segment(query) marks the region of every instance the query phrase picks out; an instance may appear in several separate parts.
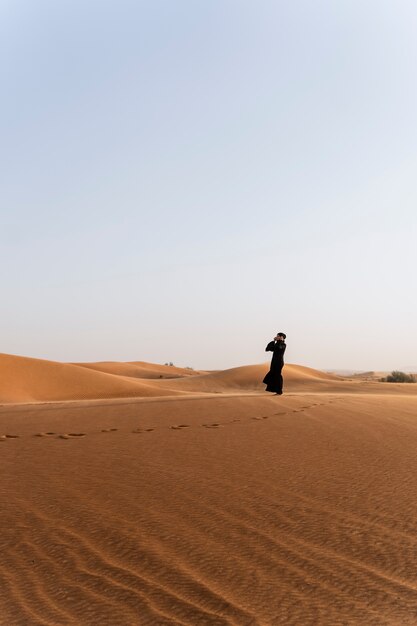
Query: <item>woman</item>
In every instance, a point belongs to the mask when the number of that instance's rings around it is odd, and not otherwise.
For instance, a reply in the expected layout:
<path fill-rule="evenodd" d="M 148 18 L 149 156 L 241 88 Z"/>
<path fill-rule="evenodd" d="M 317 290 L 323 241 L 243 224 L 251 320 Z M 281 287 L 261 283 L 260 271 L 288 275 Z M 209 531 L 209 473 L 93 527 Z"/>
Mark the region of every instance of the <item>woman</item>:
<path fill-rule="evenodd" d="M 282 371 L 284 364 L 283 356 L 286 348 L 286 342 L 285 344 L 286 334 L 279 331 L 273 341 L 272 340 L 267 346 L 265 350 L 274 352 L 273 354 L 269 371 L 264 378 L 263 381 L 267 386 L 265 391 L 273 392 L 277 395 L 282 395 L 283 384 Z"/>

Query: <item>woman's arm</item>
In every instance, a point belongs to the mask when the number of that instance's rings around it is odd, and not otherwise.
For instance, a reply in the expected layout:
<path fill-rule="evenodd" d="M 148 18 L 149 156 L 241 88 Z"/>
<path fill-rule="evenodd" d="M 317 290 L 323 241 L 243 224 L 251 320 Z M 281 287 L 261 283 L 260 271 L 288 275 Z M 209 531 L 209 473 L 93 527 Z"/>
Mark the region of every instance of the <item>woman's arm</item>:
<path fill-rule="evenodd" d="M 271 341 L 271 343 L 270 341 L 265 349 L 265 351 L 274 351 L 275 342 L 273 341 Z"/>

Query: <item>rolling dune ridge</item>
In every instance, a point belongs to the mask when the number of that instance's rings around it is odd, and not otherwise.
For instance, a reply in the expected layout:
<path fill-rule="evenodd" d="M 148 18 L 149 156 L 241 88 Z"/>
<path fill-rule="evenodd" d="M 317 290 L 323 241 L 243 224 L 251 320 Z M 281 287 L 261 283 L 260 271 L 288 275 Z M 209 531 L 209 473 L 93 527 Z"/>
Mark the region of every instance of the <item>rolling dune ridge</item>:
<path fill-rule="evenodd" d="M 202 373 L 201 372 L 185 368 L 155 364 L 143 362 L 99 362 L 95 363 L 74 363 L 74 365 L 108 373 L 136 378 L 157 379 L 161 377 L 168 378 L 173 378 L 185 376 L 191 376 Z"/>
<path fill-rule="evenodd" d="M 94 370 L 85 366 L 4 354 L 0 354 L 0 402 L 8 402 L 15 403 L 24 402 L 123 397 L 141 397 L 167 395 L 175 395 L 180 392 L 159 390 L 147 379 L 136 379 L 129 376 Z"/>
<path fill-rule="evenodd" d="M 250 391 L 261 392 L 266 388 L 262 381 L 269 367 L 269 363 L 243 366 L 211 372 L 206 372 L 142 362 L 63 363 L 0 353 L 0 403 L 19 403 L 70 400 L 173 396 Z M 389 384 L 359 379 L 345 378 L 301 365 L 285 364 L 284 369 L 285 389 L 294 392 L 308 391 L 337 392 L 342 391 L 347 393 L 368 392 L 417 394 L 417 385 Z"/>
<path fill-rule="evenodd" d="M 417 386 L 348 380 L 298 365 L 284 366 L 284 396 L 276 397 L 263 391 L 261 381 L 268 364 L 254 365 L 216 372 L 171 371 L 178 378 L 152 378 L 169 367 L 149 363 L 148 376 L 121 364 L 90 364 L 66 364 L 0 354 L 1 387 L 0 432 L 2 519 L 0 537 L 0 625 L 5 626 L 145 626 L 314 626 L 414 626 L 417 622 Z M 147 363 L 129 364 L 147 371 Z"/>

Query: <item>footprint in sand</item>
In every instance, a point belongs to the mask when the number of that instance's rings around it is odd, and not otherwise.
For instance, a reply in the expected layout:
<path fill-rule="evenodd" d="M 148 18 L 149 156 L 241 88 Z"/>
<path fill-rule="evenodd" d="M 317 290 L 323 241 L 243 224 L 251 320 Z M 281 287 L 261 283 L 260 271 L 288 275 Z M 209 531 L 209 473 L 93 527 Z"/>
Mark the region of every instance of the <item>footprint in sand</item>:
<path fill-rule="evenodd" d="M 130 432 L 135 433 L 151 432 L 155 430 L 154 428 L 150 428 L 142 429 L 138 427 Z"/>
<path fill-rule="evenodd" d="M 73 438 L 82 437 L 86 436 L 86 433 L 68 433 L 66 434 L 60 434 L 58 437 L 62 439 L 68 439 Z"/>
<path fill-rule="evenodd" d="M 113 432 L 119 430 L 116 428 L 111 428 L 107 429 L 101 429 L 101 432 Z"/>
<path fill-rule="evenodd" d="M 212 423 L 214 424 L 203 424 L 204 427 L 209 428 L 217 428 L 221 426 L 221 425 L 217 423 Z"/>
<path fill-rule="evenodd" d="M 174 429 L 181 429 L 189 427 L 189 425 L 185 424 L 182 424 L 178 425 L 173 425 L 169 428 Z"/>
<path fill-rule="evenodd" d="M 52 436 L 56 434 L 55 432 L 39 432 L 41 433 L 37 433 L 33 436 L 40 437 L 48 437 Z"/>
<path fill-rule="evenodd" d="M 0 435 L 0 441 L 5 441 L 7 439 L 12 439 L 19 438 L 19 436 L 17 435 L 10 434 Z"/>

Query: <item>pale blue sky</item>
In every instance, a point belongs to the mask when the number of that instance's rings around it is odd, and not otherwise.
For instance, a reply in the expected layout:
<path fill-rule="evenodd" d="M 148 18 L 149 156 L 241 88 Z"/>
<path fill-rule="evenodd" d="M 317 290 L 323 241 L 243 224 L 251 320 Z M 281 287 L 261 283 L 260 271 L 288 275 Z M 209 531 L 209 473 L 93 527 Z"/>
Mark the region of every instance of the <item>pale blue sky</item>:
<path fill-rule="evenodd" d="M 0 266 L 2 290 L 1 352 L 65 361 L 124 360 L 168 361 L 197 368 L 223 368 L 268 361 L 265 345 L 279 330 L 287 333 L 286 361 L 321 368 L 392 369 L 417 364 L 416 296 L 417 244 L 417 5 L 414 0 L 306 0 L 282 1 L 117 0 L 0 0 L 1 142 L 1 190 Z"/>

